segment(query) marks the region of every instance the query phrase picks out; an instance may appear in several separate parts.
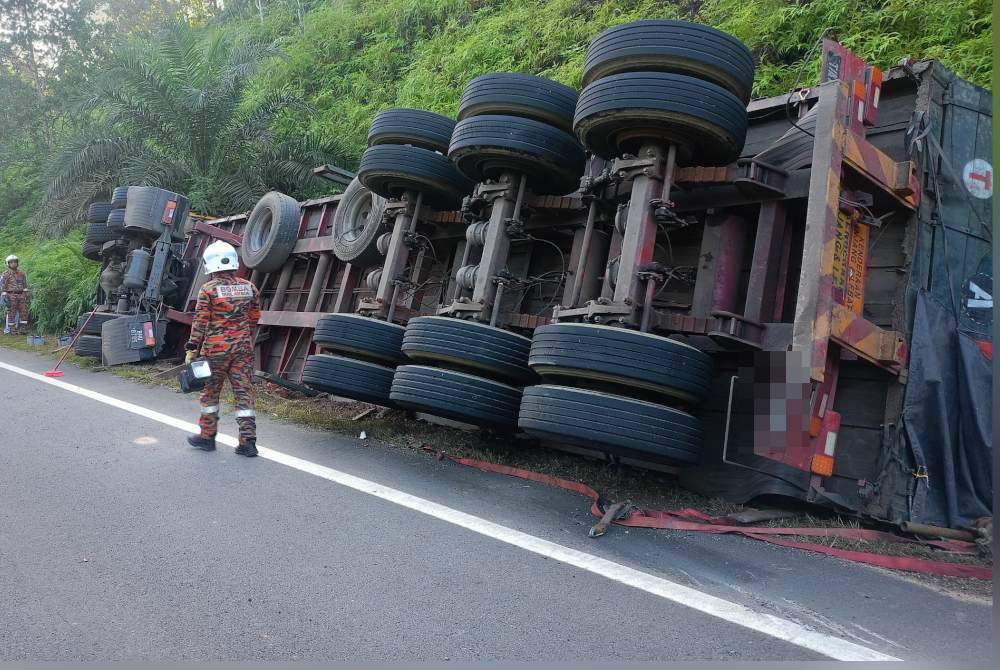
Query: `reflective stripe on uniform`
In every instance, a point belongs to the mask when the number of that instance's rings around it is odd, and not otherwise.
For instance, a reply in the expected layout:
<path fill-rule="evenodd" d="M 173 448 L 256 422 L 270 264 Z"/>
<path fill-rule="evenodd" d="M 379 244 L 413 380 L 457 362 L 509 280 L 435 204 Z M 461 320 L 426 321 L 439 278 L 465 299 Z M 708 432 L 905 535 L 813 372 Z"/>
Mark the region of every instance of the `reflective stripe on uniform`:
<path fill-rule="evenodd" d="M 244 409 L 235 411 L 235 417 L 239 418 L 250 417 L 255 417 L 256 415 L 255 410 L 251 409 Z"/>
<path fill-rule="evenodd" d="M 201 414 L 216 414 L 219 410 L 219 406 L 206 406 L 201 408 Z"/>

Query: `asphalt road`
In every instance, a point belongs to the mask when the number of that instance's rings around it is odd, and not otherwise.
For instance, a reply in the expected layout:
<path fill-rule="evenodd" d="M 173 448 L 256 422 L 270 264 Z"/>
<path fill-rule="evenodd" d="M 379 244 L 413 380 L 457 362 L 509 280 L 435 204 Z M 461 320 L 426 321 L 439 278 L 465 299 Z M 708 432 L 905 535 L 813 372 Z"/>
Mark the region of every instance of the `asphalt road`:
<path fill-rule="evenodd" d="M 0 348 L 0 395 L 4 432 L 0 448 L 0 660 L 552 660 L 821 660 L 841 646 L 913 660 L 980 660 L 991 656 L 990 607 L 961 600 L 856 564 L 734 537 L 615 528 L 599 541 L 585 537 L 592 520 L 586 501 L 568 492 L 435 460 L 417 453 L 261 418 L 259 442 L 279 456 L 249 460 L 235 456 L 229 446 L 208 454 L 187 449 L 181 428 L 11 370 L 44 371 L 50 360 Z M 196 420 L 196 398 L 68 367 L 63 381 L 188 422 Z M 714 614 L 712 602 L 742 605 L 747 614 L 728 618 Z M 365 480 L 349 486 L 323 477 L 324 467 Z M 745 622 L 772 620 L 784 634 L 765 633 Z M 614 578 L 609 564 L 636 576 L 635 587 Z M 224 414 L 221 429 L 232 436 L 236 422 Z M 679 601 L 660 592 L 672 588 L 686 595 Z M 282 454 L 298 458 L 296 468 L 280 462 Z"/>

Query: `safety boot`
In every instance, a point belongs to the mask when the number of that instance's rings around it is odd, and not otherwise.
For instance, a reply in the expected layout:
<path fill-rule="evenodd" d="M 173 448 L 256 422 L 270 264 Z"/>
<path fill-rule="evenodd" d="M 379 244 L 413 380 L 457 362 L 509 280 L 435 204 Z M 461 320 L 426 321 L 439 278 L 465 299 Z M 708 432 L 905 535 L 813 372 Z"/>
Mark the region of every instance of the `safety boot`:
<path fill-rule="evenodd" d="M 235 453 L 238 455 L 249 457 L 256 457 L 258 453 L 255 442 L 255 440 L 248 440 L 236 446 Z"/>
<path fill-rule="evenodd" d="M 203 437 L 200 435 L 191 435 L 187 437 L 188 443 L 194 448 L 205 451 L 214 451 L 216 448 L 216 444 L 215 437 L 207 438 Z"/>

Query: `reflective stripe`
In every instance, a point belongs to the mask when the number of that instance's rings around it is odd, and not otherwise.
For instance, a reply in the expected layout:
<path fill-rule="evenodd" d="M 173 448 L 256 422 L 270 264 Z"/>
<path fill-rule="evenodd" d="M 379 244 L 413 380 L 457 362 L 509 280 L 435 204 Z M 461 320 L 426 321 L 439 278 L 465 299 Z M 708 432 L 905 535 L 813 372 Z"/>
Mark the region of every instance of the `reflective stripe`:
<path fill-rule="evenodd" d="M 218 413 L 220 407 L 216 406 L 207 406 L 201 408 L 201 414 L 213 414 Z"/>
<path fill-rule="evenodd" d="M 248 417 L 256 417 L 255 409 L 244 409 L 242 410 L 237 410 L 235 413 L 235 417 L 239 418 Z"/>

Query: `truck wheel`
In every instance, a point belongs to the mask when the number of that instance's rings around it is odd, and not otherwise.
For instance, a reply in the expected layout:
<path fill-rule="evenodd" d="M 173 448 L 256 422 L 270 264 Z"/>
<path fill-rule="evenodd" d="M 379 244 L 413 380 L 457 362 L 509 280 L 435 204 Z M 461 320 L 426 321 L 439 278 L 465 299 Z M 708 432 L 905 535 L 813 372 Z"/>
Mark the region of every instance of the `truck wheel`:
<path fill-rule="evenodd" d="M 418 109 L 396 108 L 381 111 L 375 117 L 370 127 L 367 138 L 369 147 L 382 144 L 397 145 L 410 145 L 442 153 L 446 152 L 455 123 L 453 119 L 431 112 Z"/>
<path fill-rule="evenodd" d="M 574 121 L 576 135 L 586 147 L 606 160 L 627 153 L 637 153 L 643 143 L 653 141 L 678 145 L 678 165 L 722 166 L 738 159 L 745 142 L 748 120 L 745 106 L 736 96 L 715 84 L 685 75 L 649 72 L 632 72 L 604 77 L 589 85 L 581 92 Z"/>
<path fill-rule="evenodd" d="M 87 312 L 78 317 L 77 328 L 78 332 L 82 330 L 83 335 L 101 335 L 102 331 L 102 327 L 105 322 L 113 320 L 123 315 L 109 312 L 96 312 L 84 328 L 84 324 L 91 312 Z"/>
<path fill-rule="evenodd" d="M 89 260 L 101 261 L 100 253 L 101 247 L 107 242 L 116 239 L 120 234 L 107 226 L 105 223 L 90 223 L 87 226 L 82 244 L 82 255 Z"/>
<path fill-rule="evenodd" d="M 458 121 L 475 116 L 494 115 L 514 116 L 531 119 L 551 125 L 572 134 L 572 121 L 578 94 L 576 89 L 542 77 L 513 73 L 492 73 L 476 77 L 466 85 L 459 106 Z"/>
<path fill-rule="evenodd" d="M 347 186 L 334 213 L 333 228 L 333 250 L 336 257 L 340 260 L 362 268 L 366 268 L 379 263 L 382 257 L 377 247 L 377 239 L 384 228 L 383 219 L 387 200 L 383 197 L 373 193 L 356 178 Z"/>
<path fill-rule="evenodd" d="M 402 407 L 466 423 L 509 431 L 515 430 L 521 393 L 518 388 L 480 377 L 445 369 L 414 365 L 405 365 L 397 368 L 392 384 L 390 397 L 396 406 Z"/>
<path fill-rule="evenodd" d="M 464 196 L 472 191 L 474 185 L 461 175 L 444 155 L 418 147 L 397 145 L 379 145 L 368 148 L 363 154 L 358 171 L 358 177 L 362 184 L 378 195 L 390 199 L 400 199 L 407 190 L 419 191 L 424 194 L 424 202 L 432 207 L 445 210 L 457 208 Z"/>
<path fill-rule="evenodd" d="M 457 123 L 448 154 L 462 174 L 477 182 L 499 177 L 504 170 L 527 174 L 529 185 L 536 194 L 567 194 L 577 189 L 585 164 L 585 151 L 571 135 L 550 125 L 535 120 L 509 116 L 486 115 L 467 118 Z"/>
<path fill-rule="evenodd" d="M 531 339 L 481 323 L 445 317 L 426 316 L 412 319 L 408 322 L 402 341 L 402 353 L 410 359 L 419 362 L 441 363 L 471 372 L 522 386 L 533 381 L 535 375 L 528 366 L 528 355 L 531 345 Z"/>
<path fill-rule="evenodd" d="M 103 202 L 96 202 L 89 205 L 87 215 L 87 223 L 105 223 L 112 209 L 111 203 Z"/>
<path fill-rule="evenodd" d="M 303 383 L 310 388 L 337 396 L 385 406 L 392 406 L 389 396 L 394 370 L 393 368 L 334 355 L 320 354 L 308 356 L 304 364 L 302 379 Z"/>
<path fill-rule="evenodd" d="M 709 26 L 682 21 L 653 19 L 636 21 L 611 28 L 598 35 L 589 45 L 584 65 L 583 86 L 605 77 L 628 72 L 663 72 L 689 75 L 712 82 L 727 89 L 745 104 L 749 101 L 754 78 L 754 65 L 752 53 L 742 42 L 733 36 Z"/>
<path fill-rule="evenodd" d="M 518 426 L 529 434 L 541 438 L 647 460 L 695 463 L 699 461 L 702 448 L 702 428 L 698 419 L 682 411 L 661 405 L 611 394 L 561 386 L 541 385 L 525 388 L 519 412 Z"/>
<path fill-rule="evenodd" d="M 127 196 L 128 203 L 123 226 L 127 232 L 146 237 L 157 237 L 163 232 L 164 226 L 162 219 L 170 201 L 176 201 L 176 207 L 173 212 L 171 238 L 178 242 L 184 240 L 183 223 L 189 211 L 189 200 L 181 195 L 155 187 L 129 186 Z"/>
<path fill-rule="evenodd" d="M 102 356 L 102 339 L 100 336 L 88 335 L 81 335 L 77 340 L 74 346 L 74 353 L 80 357 L 99 358 Z"/>
<path fill-rule="evenodd" d="M 125 209 L 112 209 L 107 219 L 107 227 L 113 231 L 114 231 L 116 238 L 124 233 L 124 227 Z"/>
<path fill-rule="evenodd" d="M 565 379 L 582 378 L 604 382 L 623 389 L 636 389 L 676 397 L 695 404 L 705 397 L 712 381 L 713 359 L 702 351 L 683 343 L 656 335 L 620 328 L 589 324 L 563 323 L 545 325 L 534 330 L 529 360 L 530 367 L 544 379 Z"/>
<path fill-rule="evenodd" d="M 124 209 L 127 205 L 128 186 L 121 187 L 116 187 L 113 191 L 111 202 L 112 209 Z"/>
<path fill-rule="evenodd" d="M 314 333 L 313 342 L 327 349 L 353 357 L 357 357 L 384 365 L 394 366 L 406 360 L 401 351 L 405 328 L 397 324 L 355 314 L 338 314 L 328 314 L 318 320 Z"/>
<path fill-rule="evenodd" d="M 257 270 L 261 273 L 268 273 L 280 269 L 291 253 L 297 240 L 300 217 L 299 203 L 293 198 L 277 191 L 273 191 L 264 195 L 256 204 L 251 212 L 244 230 L 240 252 L 243 263 L 249 268 Z"/>

